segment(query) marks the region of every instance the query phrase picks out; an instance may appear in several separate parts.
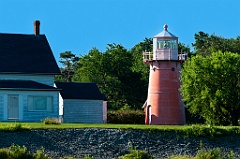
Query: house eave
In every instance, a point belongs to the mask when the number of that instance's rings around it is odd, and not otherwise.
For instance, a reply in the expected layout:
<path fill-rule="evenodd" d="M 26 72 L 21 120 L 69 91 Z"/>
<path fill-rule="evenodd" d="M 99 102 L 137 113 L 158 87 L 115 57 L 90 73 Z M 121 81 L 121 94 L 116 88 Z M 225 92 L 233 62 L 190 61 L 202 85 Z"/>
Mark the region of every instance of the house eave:
<path fill-rule="evenodd" d="M 19 74 L 23 75 L 21 74 L 35 75 L 60 75 L 61 73 L 60 72 L 56 73 L 57 72 L 53 73 L 36 73 L 22 72 L 0 72 L 0 74 Z"/>
<path fill-rule="evenodd" d="M 10 91 L 61 91 L 61 89 L 33 89 L 29 88 L 31 89 L 21 88 L 0 88 L 0 90 L 2 90 L 7 91 L 5 90 Z"/>
<path fill-rule="evenodd" d="M 72 99 L 68 98 L 62 98 L 65 100 L 92 100 L 105 101 L 102 99 L 86 99 L 74 98 L 70 98 Z"/>

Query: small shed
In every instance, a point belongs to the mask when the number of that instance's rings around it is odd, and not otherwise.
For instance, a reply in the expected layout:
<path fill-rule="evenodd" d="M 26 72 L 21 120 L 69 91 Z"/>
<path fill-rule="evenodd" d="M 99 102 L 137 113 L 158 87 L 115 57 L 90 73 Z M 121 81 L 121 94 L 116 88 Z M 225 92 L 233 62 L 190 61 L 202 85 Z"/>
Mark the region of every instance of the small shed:
<path fill-rule="evenodd" d="M 97 83 L 93 83 L 61 82 L 55 82 L 56 87 L 61 89 L 59 97 L 59 114 L 62 119 L 63 122 L 76 123 L 104 123 L 106 122 L 107 106 L 106 99 L 105 95 L 100 92 L 96 84 Z"/>

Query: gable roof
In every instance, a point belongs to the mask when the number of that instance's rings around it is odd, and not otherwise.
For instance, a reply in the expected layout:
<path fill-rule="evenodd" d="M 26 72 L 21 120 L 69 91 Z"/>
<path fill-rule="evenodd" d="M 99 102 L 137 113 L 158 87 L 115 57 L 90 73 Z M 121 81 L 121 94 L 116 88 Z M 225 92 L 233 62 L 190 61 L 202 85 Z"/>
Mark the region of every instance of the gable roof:
<path fill-rule="evenodd" d="M 67 82 L 55 82 L 55 83 L 58 89 L 59 88 L 63 90 L 61 91 L 60 92 L 60 93 L 63 99 L 84 99 L 101 100 L 105 100 L 104 96 L 103 95 L 99 90 L 96 84 L 97 83 L 85 83 Z"/>
<path fill-rule="evenodd" d="M 28 91 L 32 90 L 45 91 L 45 90 L 50 91 L 59 91 L 60 89 L 47 85 L 33 81 L 27 80 L 29 81 L 25 80 L 0 80 L 0 90 L 26 90 L 24 91 L 28 90 Z"/>
<path fill-rule="evenodd" d="M 54 57 L 51 49 L 45 35 L 22 34 L 10 34 L 0 33 L 0 73 L 9 74 L 49 74 L 53 75 L 60 74 L 60 71 Z"/>

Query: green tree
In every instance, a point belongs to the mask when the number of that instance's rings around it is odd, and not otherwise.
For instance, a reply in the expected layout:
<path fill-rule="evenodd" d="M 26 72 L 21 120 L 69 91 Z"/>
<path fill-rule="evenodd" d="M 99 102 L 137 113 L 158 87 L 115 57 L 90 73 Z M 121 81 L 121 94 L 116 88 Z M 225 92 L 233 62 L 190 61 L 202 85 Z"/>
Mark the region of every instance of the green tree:
<path fill-rule="evenodd" d="M 132 70 L 141 74 L 141 80 L 145 81 L 145 86 L 143 86 L 147 89 L 149 73 L 149 66 L 143 62 L 143 52 L 152 52 L 153 48 L 153 42 L 151 38 L 145 38 L 144 41 L 137 44 L 133 47 L 130 51 L 133 57 L 132 62 L 133 60 Z M 146 91 L 147 93 L 147 90 Z"/>
<path fill-rule="evenodd" d="M 137 44 L 131 49 L 130 48 L 130 53 L 131 53 L 133 57 L 132 62 L 132 70 L 135 74 L 136 75 L 131 77 L 135 77 L 135 79 L 131 78 L 135 81 L 133 84 L 135 89 L 132 89 L 133 93 L 134 93 L 138 100 L 137 102 L 139 106 L 138 107 L 140 110 L 147 98 L 148 89 L 149 71 L 149 65 L 143 62 L 143 52 L 152 52 L 153 48 L 153 42 L 152 38 L 145 38 L 143 41 Z"/>
<path fill-rule="evenodd" d="M 210 48 L 209 39 L 209 34 L 205 33 L 201 31 L 197 34 L 194 34 L 195 41 L 196 42 L 192 44 L 195 50 L 196 55 L 197 54 L 200 54 L 204 56 L 209 55 L 211 52 L 210 53 L 208 49 Z"/>
<path fill-rule="evenodd" d="M 178 45 L 178 52 L 181 53 L 187 53 L 188 58 L 189 58 L 195 55 L 196 54 L 194 54 L 190 51 L 190 47 L 185 45 L 184 43 L 179 42 Z"/>
<path fill-rule="evenodd" d="M 105 59 L 105 55 L 97 49 L 95 48 L 93 48 L 93 49 L 89 51 L 89 53 L 81 57 L 80 56 L 79 63 L 81 63 L 81 67 L 78 69 L 77 70 L 73 78 L 73 81 L 91 82 L 95 82 L 101 85 L 101 86 L 105 86 L 107 82 L 106 80 L 107 76 L 107 70 L 105 61 L 107 61 L 107 59 Z"/>
<path fill-rule="evenodd" d="M 133 54 L 121 45 L 117 44 L 108 44 L 107 50 L 105 52 L 101 52 L 95 48 L 89 51 L 89 53 L 81 57 L 79 61 L 81 63 L 81 67 L 76 72 L 73 78 L 73 81 L 90 82 L 96 82 L 96 83 L 100 89 L 107 97 L 110 109 L 120 109 L 121 107 L 128 106 L 134 109 L 140 109 L 145 100 L 147 92 L 144 90 L 148 87 L 142 79 L 142 73 L 138 72 L 133 69 Z M 142 55 L 141 60 L 142 62 Z"/>
<path fill-rule="evenodd" d="M 132 69 L 131 71 L 132 63 L 132 54 L 126 49 L 121 45 L 117 44 L 108 44 L 108 47 L 105 53 L 106 54 L 107 54 L 109 58 L 108 62 L 109 66 L 108 68 L 109 70 L 109 76 L 111 76 L 114 80 L 115 78 L 115 82 L 112 82 L 113 86 L 111 91 L 111 99 L 113 99 L 113 103 L 112 104 L 115 109 L 119 109 L 125 105 L 129 105 L 130 107 L 134 107 L 133 100 L 134 96 L 131 90 L 135 88 L 131 85 L 133 82 Z M 114 92 L 112 92 L 113 89 Z"/>
<path fill-rule="evenodd" d="M 208 124 L 213 124 L 226 125 L 230 124 L 234 125 L 238 125 L 238 121 L 240 117 L 240 70 L 239 72 L 240 64 L 240 55 L 232 53 L 227 52 L 223 53 L 221 51 L 217 52 L 213 52 L 210 56 L 203 57 L 205 56 L 199 55 L 193 57 L 185 62 L 182 70 L 181 71 L 181 90 L 184 102 L 186 102 L 187 107 L 192 114 L 198 114 L 205 119 Z"/>
<path fill-rule="evenodd" d="M 66 52 L 60 53 L 60 63 L 65 67 L 61 68 L 60 67 L 61 75 L 56 77 L 55 80 L 58 81 L 64 81 L 71 82 L 76 69 L 78 69 L 80 67 L 79 63 L 77 63 L 79 59 L 77 56 L 70 51 L 64 51 Z"/>
<path fill-rule="evenodd" d="M 240 54 L 240 36 L 237 36 L 236 39 L 232 38 L 229 39 L 214 35 L 210 35 L 201 31 L 201 32 L 198 33 L 194 35 L 195 41 L 196 42 L 192 44 L 195 49 L 195 53 L 198 54 L 205 56 L 211 55 L 212 52 L 221 51 L 224 53 L 225 52 L 231 52 Z"/>

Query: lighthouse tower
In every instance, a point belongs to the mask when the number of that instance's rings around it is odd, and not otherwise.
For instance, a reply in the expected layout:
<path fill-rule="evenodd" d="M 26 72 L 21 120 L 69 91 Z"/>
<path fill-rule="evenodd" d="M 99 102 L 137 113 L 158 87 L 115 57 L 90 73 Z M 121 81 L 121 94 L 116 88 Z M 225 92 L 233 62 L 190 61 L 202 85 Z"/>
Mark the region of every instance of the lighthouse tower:
<path fill-rule="evenodd" d="M 182 64 L 185 59 L 186 54 L 178 53 L 178 37 L 177 37 L 168 31 L 168 26 L 164 24 L 164 30 L 160 33 L 153 37 L 153 52 L 144 52 L 143 61 L 150 66 L 149 81 L 148 92 L 148 96 L 144 106 L 146 119 L 145 120 L 146 124 L 161 125 L 181 125 L 185 124 L 185 109 L 183 104 L 181 101 L 181 96 L 179 91 L 180 85 L 180 71 Z"/>

